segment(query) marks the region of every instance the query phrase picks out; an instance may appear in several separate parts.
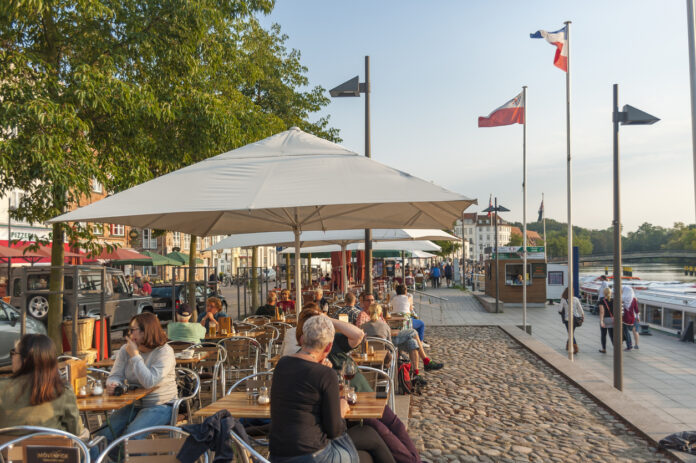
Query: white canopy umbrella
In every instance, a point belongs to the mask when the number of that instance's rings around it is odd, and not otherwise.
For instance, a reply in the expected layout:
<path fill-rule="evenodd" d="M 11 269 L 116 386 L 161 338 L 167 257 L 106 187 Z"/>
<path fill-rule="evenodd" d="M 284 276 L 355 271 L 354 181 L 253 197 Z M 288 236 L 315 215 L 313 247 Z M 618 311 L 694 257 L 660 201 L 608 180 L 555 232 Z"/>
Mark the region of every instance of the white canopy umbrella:
<path fill-rule="evenodd" d="M 439 257 L 436 255 L 425 251 L 415 250 L 411 252 L 411 258 L 421 259 Z"/>
<path fill-rule="evenodd" d="M 343 283 L 343 288 L 347 288 L 347 274 L 345 254 L 347 245 L 351 243 L 364 242 L 364 230 L 329 230 L 325 231 L 303 231 L 300 236 L 300 245 L 301 249 L 308 246 L 339 245 L 341 252 L 341 263 Z M 274 246 L 289 246 L 294 244 L 295 237 L 293 232 L 270 232 L 266 233 L 254 233 L 231 235 L 205 250 L 208 251 L 241 247 L 276 245 Z M 439 229 L 372 229 L 372 242 L 386 241 L 415 240 L 434 240 L 459 241 L 459 238 Z"/>
<path fill-rule="evenodd" d="M 441 250 L 441 247 L 430 241 L 417 240 L 413 241 L 383 241 L 373 243 L 373 250 L 404 251 L 433 251 L 437 252 Z M 340 249 L 338 245 L 326 245 L 322 246 L 303 247 L 299 249 L 302 254 L 313 253 L 326 253 L 336 251 Z M 364 242 L 357 242 L 346 245 L 347 250 L 364 250 Z M 295 254 L 295 247 L 290 247 L 279 252 L 282 254 Z"/>
<path fill-rule="evenodd" d="M 324 230 L 380 227 L 385 228 L 449 228 L 462 212 L 476 201 L 380 163 L 293 127 L 289 130 L 172 172 L 50 220 L 49 222 L 91 222 L 121 224 L 142 228 L 151 228 L 183 232 L 198 236 L 293 230 L 298 249 L 301 230 Z M 297 303 L 301 304 L 300 272 L 296 272 Z M 299 269 L 299 254 L 295 263 Z"/>

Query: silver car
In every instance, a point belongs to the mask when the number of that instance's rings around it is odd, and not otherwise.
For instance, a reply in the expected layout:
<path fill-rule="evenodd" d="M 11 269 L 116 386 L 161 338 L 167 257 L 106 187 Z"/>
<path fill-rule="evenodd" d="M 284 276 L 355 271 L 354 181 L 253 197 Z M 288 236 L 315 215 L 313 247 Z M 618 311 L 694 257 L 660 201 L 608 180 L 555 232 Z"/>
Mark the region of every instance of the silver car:
<path fill-rule="evenodd" d="M 15 343 L 20 337 L 20 314 L 18 310 L 1 300 L 0 301 L 0 365 L 4 366 L 11 363 L 10 350 L 14 347 Z M 44 324 L 30 317 L 26 317 L 26 334 L 47 334 Z"/>

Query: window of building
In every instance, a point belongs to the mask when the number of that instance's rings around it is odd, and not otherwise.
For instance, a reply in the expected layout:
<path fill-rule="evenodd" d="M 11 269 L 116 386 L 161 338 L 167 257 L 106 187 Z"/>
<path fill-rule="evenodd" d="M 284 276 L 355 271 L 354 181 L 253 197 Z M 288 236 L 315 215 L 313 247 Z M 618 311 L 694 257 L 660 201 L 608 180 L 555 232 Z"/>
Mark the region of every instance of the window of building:
<path fill-rule="evenodd" d="M 143 229 L 142 238 L 142 247 L 145 249 L 157 249 L 157 238 L 153 237 L 151 229 Z"/>
<path fill-rule="evenodd" d="M 661 307 L 654 306 L 650 305 L 646 305 L 644 315 L 643 321 L 654 324 L 658 325 L 662 325 L 662 311 Z"/>
<path fill-rule="evenodd" d="M 102 224 L 92 224 L 92 232 L 95 236 L 96 235 L 100 236 L 104 234 L 104 230 L 105 226 Z"/>
<path fill-rule="evenodd" d="M 172 240 L 173 246 L 178 247 L 182 246 L 181 245 L 181 233 L 179 232 L 173 232 L 172 235 Z"/>
<path fill-rule="evenodd" d="M 680 310 L 664 309 L 664 322 L 663 326 L 670 329 L 677 330 L 682 330 L 682 326 L 683 312 Z"/>
<path fill-rule="evenodd" d="M 103 186 L 96 178 L 92 178 L 91 182 L 92 186 L 92 191 L 96 193 L 103 193 Z"/>
<path fill-rule="evenodd" d="M 143 274 L 145 275 L 152 276 L 156 276 L 157 274 L 157 267 L 151 266 L 146 266 L 144 267 L 143 268 Z"/>
<path fill-rule="evenodd" d="M 547 285 L 552 286 L 565 286 L 564 277 L 564 271 L 548 271 L 547 276 Z"/>
<path fill-rule="evenodd" d="M 125 236 L 125 227 L 122 225 L 112 224 L 111 227 L 110 232 L 112 236 Z"/>
<path fill-rule="evenodd" d="M 513 286 L 522 286 L 524 278 L 523 273 L 523 264 L 519 264 L 505 264 L 505 284 Z M 531 264 L 527 264 L 527 271 L 526 280 L 528 287 L 532 283 L 530 278 L 531 272 Z"/>
<path fill-rule="evenodd" d="M 184 234 L 183 237 L 183 244 L 182 248 L 186 250 L 188 250 L 190 247 L 190 240 L 191 238 L 189 234 Z"/>

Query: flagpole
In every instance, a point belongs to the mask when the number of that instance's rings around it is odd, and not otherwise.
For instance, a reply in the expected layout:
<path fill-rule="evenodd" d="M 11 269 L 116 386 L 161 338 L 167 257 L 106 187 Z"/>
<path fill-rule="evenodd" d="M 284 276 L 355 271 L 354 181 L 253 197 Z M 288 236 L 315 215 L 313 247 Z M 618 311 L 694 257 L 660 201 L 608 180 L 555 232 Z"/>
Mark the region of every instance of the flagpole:
<path fill-rule="evenodd" d="M 522 321 L 523 329 L 526 334 L 527 331 L 527 220 L 526 216 L 527 208 L 527 188 L 526 145 L 526 125 L 527 119 L 526 115 L 527 103 L 526 98 L 527 86 L 523 86 L 522 96 L 523 106 L 523 244 L 523 281 L 522 296 L 523 300 L 522 306 L 523 310 Z"/>
<path fill-rule="evenodd" d="M 544 198 L 544 194 L 542 191 L 542 216 L 543 230 L 544 250 L 545 262 L 548 262 L 547 245 L 546 238 L 545 213 Z"/>
<path fill-rule="evenodd" d="M 571 21 L 565 21 L 566 29 L 567 62 L 566 77 L 566 118 L 567 140 L 567 202 L 568 250 L 568 292 L 569 296 L 568 301 L 569 313 L 566 314 L 569 328 L 568 339 L 568 346 L 569 358 L 572 362 L 574 358 L 573 350 L 574 346 L 572 342 L 574 331 L 573 321 L 574 307 L 573 257 L 572 211 L 572 179 L 571 156 L 570 108 L 571 95 L 570 90 L 571 61 L 570 44 L 570 29 Z"/>

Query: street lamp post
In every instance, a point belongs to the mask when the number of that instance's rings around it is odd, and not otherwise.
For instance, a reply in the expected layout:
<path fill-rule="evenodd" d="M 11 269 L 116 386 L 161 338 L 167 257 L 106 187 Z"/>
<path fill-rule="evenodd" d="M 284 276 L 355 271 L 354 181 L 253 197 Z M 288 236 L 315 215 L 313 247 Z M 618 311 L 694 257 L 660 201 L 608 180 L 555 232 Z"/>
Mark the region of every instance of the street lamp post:
<path fill-rule="evenodd" d="M 498 240 L 498 212 L 507 212 L 510 210 L 505 207 L 501 205 L 498 205 L 497 196 L 494 201 L 494 207 L 489 206 L 489 207 L 483 210 L 483 212 L 494 212 L 494 231 L 495 247 L 494 245 L 495 253 L 495 268 L 496 302 L 496 308 L 495 313 L 499 313 L 499 263 Z"/>
<path fill-rule="evenodd" d="M 12 202 L 11 195 L 8 199 L 8 248 L 11 248 L 12 244 L 11 231 L 11 212 L 17 207 L 13 207 Z M 9 297 L 10 294 L 11 270 L 12 260 L 9 256 L 7 260 L 8 265 L 8 269 L 6 293 Z"/>
<path fill-rule="evenodd" d="M 365 83 L 359 83 L 359 75 L 330 90 L 331 97 L 359 97 L 361 93 L 365 93 L 365 157 L 371 158 L 370 131 L 370 57 L 365 55 Z M 372 236 L 371 229 L 365 228 L 365 244 L 364 248 L 365 254 L 365 291 L 369 294 L 373 294 L 372 269 Z"/>
<path fill-rule="evenodd" d="M 622 309 L 621 235 L 620 196 L 620 169 L 619 146 L 619 125 L 650 125 L 660 120 L 629 105 L 624 106 L 623 111 L 619 111 L 618 104 L 618 84 L 613 85 L 613 142 L 614 218 L 613 223 L 614 233 L 614 267 L 613 271 L 614 303 L 614 331 L 613 335 L 614 341 L 614 387 L 619 390 L 623 390 L 622 377 L 622 331 L 623 327 L 622 318 Z M 572 303 L 570 308 L 572 314 Z"/>

